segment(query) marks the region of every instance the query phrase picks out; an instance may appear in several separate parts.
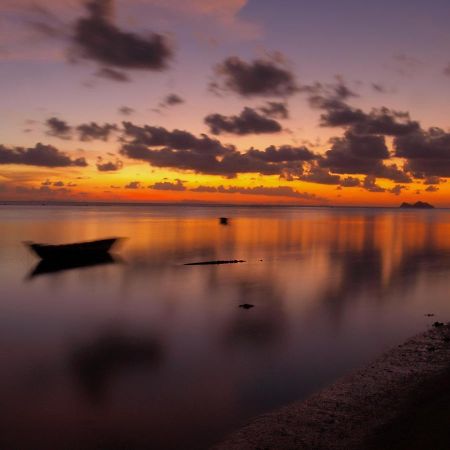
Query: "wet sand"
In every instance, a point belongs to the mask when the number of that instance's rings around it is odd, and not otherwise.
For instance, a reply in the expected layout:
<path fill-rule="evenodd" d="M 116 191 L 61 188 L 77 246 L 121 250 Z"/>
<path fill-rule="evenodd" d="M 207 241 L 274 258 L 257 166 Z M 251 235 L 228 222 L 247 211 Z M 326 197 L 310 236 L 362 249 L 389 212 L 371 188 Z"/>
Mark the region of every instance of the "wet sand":
<path fill-rule="evenodd" d="M 386 353 L 369 365 L 343 378 L 305 401 L 289 405 L 277 411 L 261 416 L 226 439 L 214 448 L 218 450 L 269 449 L 349 449 L 449 449 L 450 443 L 450 324 L 434 327 L 423 334 L 416 336 Z"/>

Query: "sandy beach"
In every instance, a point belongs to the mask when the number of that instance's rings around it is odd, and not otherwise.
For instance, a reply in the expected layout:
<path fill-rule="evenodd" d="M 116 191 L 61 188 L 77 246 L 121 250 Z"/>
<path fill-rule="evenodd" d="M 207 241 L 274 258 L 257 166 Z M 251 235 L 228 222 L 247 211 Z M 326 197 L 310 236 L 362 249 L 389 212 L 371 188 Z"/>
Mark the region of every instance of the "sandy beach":
<path fill-rule="evenodd" d="M 261 416 L 230 436 L 214 448 L 218 450 L 281 449 L 377 449 L 385 448 L 398 449 L 447 449 L 450 445 L 450 433 L 448 428 L 450 396 L 450 324 L 435 323 L 428 331 L 411 339 L 386 353 L 371 364 L 343 378 L 303 402 L 292 404 L 272 413 Z"/>

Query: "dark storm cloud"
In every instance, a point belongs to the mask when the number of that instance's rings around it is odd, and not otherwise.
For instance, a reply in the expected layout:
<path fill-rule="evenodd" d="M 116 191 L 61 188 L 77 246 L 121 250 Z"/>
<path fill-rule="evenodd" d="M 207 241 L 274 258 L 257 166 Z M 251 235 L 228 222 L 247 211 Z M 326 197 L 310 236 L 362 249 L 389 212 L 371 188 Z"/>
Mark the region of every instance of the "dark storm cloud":
<path fill-rule="evenodd" d="M 97 168 L 98 171 L 103 172 L 107 172 L 116 171 L 120 170 L 123 166 L 123 165 L 122 161 L 118 160 L 114 161 L 115 162 L 111 161 L 104 162 L 103 158 L 99 157 L 96 164 Z"/>
<path fill-rule="evenodd" d="M 107 123 L 100 125 L 94 122 L 83 124 L 79 125 L 76 129 L 78 133 L 80 141 L 85 141 L 100 140 L 107 141 L 110 135 L 113 131 L 117 130 L 117 125 Z"/>
<path fill-rule="evenodd" d="M 407 159 L 407 168 L 412 171 L 417 178 L 432 177 L 450 177 L 450 134 L 439 128 L 431 128 L 427 131 L 423 130 L 407 135 L 398 137 L 394 140 L 395 156 Z"/>
<path fill-rule="evenodd" d="M 70 140 L 72 137 L 72 127 L 67 124 L 64 120 L 61 120 L 55 117 L 51 117 L 45 122 L 48 128 L 47 134 L 51 136 L 56 137 L 67 140 Z"/>
<path fill-rule="evenodd" d="M 172 57 L 173 51 L 167 39 L 162 35 L 155 33 L 149 34 L 145 37 L 119 29 L 111 20 L 111 10 L 113 6 L 113 0 L 91 0 L 86 3 L 87 15 L 77 20 L 74 27 L 73 40 L 77 57 L 92 60 L 98 63 L 103 67 L 109 67 L 123 69 L 133 69 L 162 70 L 166 69 L 169 61 Z"/>
<path fill-rule="evenodd" d="M 217 78 L 210 86 L 212 90 L 221 90 L 234 92 L 244 97 L 260 96 L 275 97 L 287 97 L 292 95 L 299 90 L 294 74 L 287 68 L 281 57 L 269 57 L 265 59 L 258 59 L 248 62 L 245 61 L 236 56 L 232 56 L 227 58 L 221 63 L 215 67 L 215 74 Z"/>
<path fill-rule="evenodd" d="M 280 102 L 274 102 L 268 101 L 270 102 L 266 102 L 265 106 L 260 107 L 259 110 L 267 117 L 278 119 L 285 119 L 289 118 L 289 111 L 286 103 Z"/>
<path fill-rule="evenodd" d="M 271 187 L 263 186 L 249 187 L 229 186 L 225 187 L 221 185 L 217 187 L 205 186 L 199 186 L 196 188 L 190 190 L 194 192 L 205 192 L 209 193 L 211 192 L 229 194 L 257 195 L 264 196 L 269 196 L 286 197 L 299 199 L 316 200 L 324 200 L 314 194 L 303 192 L 299 192 L 288 186 L 281 186 Z"/>
<path fill-rule="evenodd" d="M 94 74 L 98 77 L 120 82 L 127 82 L 131 81 L 129 77 L 125 72 L 115 69 L 108 67 L 102 67 Z"/>
<path fill-rule="evenodd" d="M 141 127 L 128 122 L 123 122 L 124 132 L 122 139 L 121 154 L 130 158 L 149 162 L 152 166 L 194 171 L 198 173 L 235 177 L 239 173 L 259 173 L 265 175 L 278 175 L 288 179 L 299 176 L 303 171 L 303 162 L 313 160 L 316 156 L 304 147 L 297 148 L 286 146 L 278 148 L 271 146 L 264 150 L 251 149 L 244 153 L 240 153 L 234 146 L 224 145 L 220 142 L 205 135 L 197 137 L 188 132 L 180 130 L 170 131 L 161 127 L 145 126 Z"/>
<path fill-rule="evenodd" d="M 211 114 L 205 117 L 204 121 L 208 126 L 211 133 L 217 135 L 225 133 L 240 135 L 254 134 L 273 133 L 280 132 L 282 129 L 281 125 L 275 120 L 264 116 L 260 114 L 255 110 L 246 106 L 238 116 L 226 116 L 219 114 Z"/>
<path fill-rule="evenodd" d="M 159 190 L 180 191 L 184 191 L 188 188 L 186 188 L 181 180 L 178 179 L 173 182 L 165 181 L 161 182 L 157 182 L 150 186 L 149 187 L 150 189 Z"/>
<path fill-rule="evenodd" d="M 86 158 L 81 158 L 73 159 L 53 146 L 37 143 L 34 147 L 28 148 L 17 147 L 13 148 L 8 148 L 0 144 L 0 164 L 16 164 L 49 167 L 61 167 L 74 166 L 83 167 L 87 166 Z"/>

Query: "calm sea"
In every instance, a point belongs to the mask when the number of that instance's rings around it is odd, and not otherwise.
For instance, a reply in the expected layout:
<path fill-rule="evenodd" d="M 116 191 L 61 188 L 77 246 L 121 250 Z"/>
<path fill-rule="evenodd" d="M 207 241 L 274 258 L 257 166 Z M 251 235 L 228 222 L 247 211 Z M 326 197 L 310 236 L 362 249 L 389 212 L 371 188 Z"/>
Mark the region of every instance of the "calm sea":
<path fill-rule="evenodd" d="M 0 449 L 203 449 L 253 417 L 290 402 L 302 399 L 438 320 L 450 320 L 450 212 L 445 210 L 419 211 L 389 209 L 127 206 L 79 207 L 49 206 L 0 206 Z M 126 237 L 113 259 L 96 265 L 74 268 L 41 266 L 24 245 L 23 241 L 63 243 L 111 236 Z M 188 266 L 184 263 L 235 259 L 246 260 L 241 264 Z M 218 216 L 229 216 L 229 225 L 219 225 Z M 255 305 L 250 309 L 238 308 L 243 303 Z"/>

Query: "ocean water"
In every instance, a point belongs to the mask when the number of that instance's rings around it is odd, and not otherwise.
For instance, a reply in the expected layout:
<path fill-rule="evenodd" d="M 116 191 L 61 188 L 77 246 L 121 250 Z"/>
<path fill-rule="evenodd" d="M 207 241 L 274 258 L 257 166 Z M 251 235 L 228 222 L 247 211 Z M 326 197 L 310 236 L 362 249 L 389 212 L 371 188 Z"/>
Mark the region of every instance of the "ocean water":
<path fill-rule="evenodd" d="M 438 320 L 450 321 L 450 210 L 423 211 L 386 209 L 340 208 L 159 206 L 21 206 L 0 206 L 0 449 L 203 449 L 222 439 L 225 435 L 257 415 L 304 398 Z M 64 243 L 112 236 L 125 237 L 112 260 L 85 267 L 43 267 L 22 241 Z M 241 264 L 213 265 L 184 265 L 193 262 L 242 259 Z M 219 216 L 230 217 L 228 226 L 219 224 Z M 243 303 L 255 305 L 250 309 L 238 308 Z"/>

